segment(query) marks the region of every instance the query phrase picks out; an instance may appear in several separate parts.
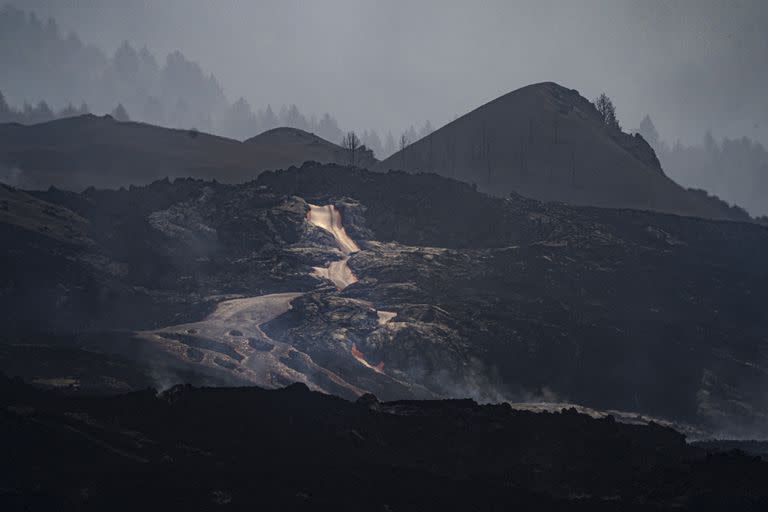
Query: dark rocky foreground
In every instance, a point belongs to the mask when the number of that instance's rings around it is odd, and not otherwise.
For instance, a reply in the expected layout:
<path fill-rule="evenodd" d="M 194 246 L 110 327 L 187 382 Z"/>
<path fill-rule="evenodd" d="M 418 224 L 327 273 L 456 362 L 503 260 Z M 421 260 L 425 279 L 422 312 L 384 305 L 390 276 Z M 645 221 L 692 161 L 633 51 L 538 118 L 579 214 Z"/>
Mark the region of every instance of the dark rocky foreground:
<path fill-rule="evenodd" d="M 768 229 L 753 224 L 711 221 L 648 212 L 575 207 L 512 196 L 498 199 L 478 192 L 468 185 L 431 174 L 382 173 L 309 163 L 299 168 L 264 173 L 256 181 L 236 186 L 185 179 L 114 191 L 89 190 L 81 194 L 52 190 L 30 193 L 4 188 L 0 212 L 2 245 L 0 306 L 4 322 L 0 369 L 31 381 L 85 391 L 117 392 L 189 382 L 208 386 L 256 384 L 276 388 L 295 381 L 351 399 L 371 391 L 382 399 L 472 397 L 482 401 L 537 401 L 578 403 L 595 409 L 629 411 L 689 424 L 707 432 L 753 437 L 765 435 L 768 388 L 768 324 L 763 307 L 768 301 Z M 312 271 L 342 258 L 332 236 L 307 222 L 308 204 L 335 205 L 349 235 L 362 249 L 347 260 L 358 281 L 341 290 Z M 273 317 L 260 310 L 234 326 L 222 315 L 205 324 L 225 300 L 287 292 L 297 295 Z"/>
<path fill-rule="evenodd" d="M 2 447 L 0 505 L 3 510 L 390 510 L 505 510 L 518 508 L 546 510 L 763 510 L 768 506 L 768 463 L 736 451 L 709 453 L 705 448 L 689 446 L 678 432 L 658 425 L 624 425 L 609 418 L 597 420 L 570 410 L 554 413 L 519 412 L 505 405 L 481 405 L 469 400 L 378 402 L 371 394 L 352 402 L 314 392 L 299 384 L 280 390 L 176 387 L 160 394 L 150 390 L 109 397 L 65 396 L 28 387 L 19 380 L 0 380 L 0 443 Z"/>

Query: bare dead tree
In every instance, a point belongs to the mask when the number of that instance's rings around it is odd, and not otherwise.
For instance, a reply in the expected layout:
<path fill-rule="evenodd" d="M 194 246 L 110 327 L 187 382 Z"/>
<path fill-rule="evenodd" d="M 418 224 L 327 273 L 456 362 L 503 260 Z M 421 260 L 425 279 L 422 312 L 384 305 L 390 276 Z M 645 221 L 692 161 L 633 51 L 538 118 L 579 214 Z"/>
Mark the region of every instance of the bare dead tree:
<path fill-rule="evenodd" d="M 601 93 L 600 95 L 593 103 L 600 116 L 601 119 L 606 126 L 613 130 L 620 132 L 621 128 L 616 115 L 616 109 L 612 101 L 605 93 Z"/>
<path fill-rule="evenodd" d="M 354 131 L 349 131 L 344 137 L 342 141 L 342 147 L 345 151 L 347 153 L 349 164 L 353 168 L 356 164 L 356 159 L 358 151 L 361 146 L 360 140 Z"/>

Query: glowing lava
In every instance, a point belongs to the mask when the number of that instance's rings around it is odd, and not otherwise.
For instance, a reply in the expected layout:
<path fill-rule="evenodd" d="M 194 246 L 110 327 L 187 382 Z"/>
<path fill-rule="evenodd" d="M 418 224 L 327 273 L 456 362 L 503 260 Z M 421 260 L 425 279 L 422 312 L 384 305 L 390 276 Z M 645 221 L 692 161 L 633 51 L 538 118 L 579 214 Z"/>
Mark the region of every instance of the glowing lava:
<path fill-rule="evenodd" d="M 340 251 L 346 256 L 342 260 L 331 262 L 327 268 L 313 267 L 313 275 L 332 281 L 339 291 L 358 281 L 348 266 L 349 255 L 361 250 L 347 234 L 343 226 L 340 211 L 333 205 L 320 206 L 309 204 L 309 210 L 307 214 L 307 219 L 309 223 L 326 231 L 333 236 Z"/>
<path fill-rule="evenodd" d="M 367 367 L 381 373 L 384 368 L 384 361 L 381 362 L 376 365 L 372 365 L 368 363 L 361 352 L 357 349 L 356 344 L 352 343 L 351 352 L 354 358 L 362 364 Z"/>
<path fill-rule="evenodd" d="M 337 208 L 333 205 L 329 205 L 321 206 L 309 204 L 309 211 L 307 215 L 307 220 L 312 224 L 332 234 L 340 250 L 346 255 L 361 251 L 354 241 L 348 236 L 342 223 L 341 215 Z"/>

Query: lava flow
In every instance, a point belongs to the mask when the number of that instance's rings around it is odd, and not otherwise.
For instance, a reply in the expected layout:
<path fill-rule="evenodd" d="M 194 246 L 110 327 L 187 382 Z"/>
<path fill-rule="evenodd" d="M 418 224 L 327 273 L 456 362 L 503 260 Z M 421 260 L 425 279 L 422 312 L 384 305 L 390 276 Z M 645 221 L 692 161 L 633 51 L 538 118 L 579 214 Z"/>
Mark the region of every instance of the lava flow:
<path fill-rule="evenodd" d="M 382 372 L 384 368 L 384 362 L 382 361 L 375 365 L 368 363 L 363 354 L 357 349 L 356 344 L 352 343 L 351 352 L 354 358 L 365 366 L 378 372 Z"/>
<path fill-rule="evenodd" d="M 333 205 L 320 206 L 309 204 L 309 210 L 307 214 L 307 219 L 311 224 L 328 232 L 333 236 L 340 251 L 345 255 L 343 259 L 330 263 L 328 267 L 313 267 L 313 275 L 332 281 L 339 291 L 358 281 L 348 266 L 349 255 L 361 250 L 347 234 L 343 226 L 340 211 Z"/>

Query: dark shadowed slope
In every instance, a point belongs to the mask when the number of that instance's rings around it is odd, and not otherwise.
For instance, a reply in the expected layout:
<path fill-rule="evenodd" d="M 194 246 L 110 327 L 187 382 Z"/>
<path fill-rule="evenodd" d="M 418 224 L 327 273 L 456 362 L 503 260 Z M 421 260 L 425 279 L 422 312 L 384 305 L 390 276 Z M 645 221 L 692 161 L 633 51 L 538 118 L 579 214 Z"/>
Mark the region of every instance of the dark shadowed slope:
<path fill-rule="evenodd" d="M 6 169 L 0 175 L 0 180 L 14 180 L 12 184 L 29 188 L 45 188 L 51 185 L 72 190 L 81 190 L 87 187 L 108 188 L 146 184 L 165 177 L 193 177 L 217 180 L 223 182 L 241 182 L 253 179 L 263 170 L 281 168 L 311 160 L 322 162 L 340 162 L 344 155 L 341 148 L 313 134 L 290 128 L 278 128 L 243 142 L 189 130 L 169 129 L 141 123 L 119 122 L 108 116 L 101 117 L 86 115 L 36 125 L 0 124 L 0 169 Z"/>
<path fill-rule="evenodd" d="M 478 108 L 386 159 L 381 168 L 434 172 L 478 185 L 481 190 L 503 196 L 513 191 L 536 199 L 592 206 L 646 209 L 718 219 L 749 220 L 746 214 L 715 199 L 683 189 L 664 174 L 652 149 L 640 136 L 633 136 L 606 128 L 592 104 L 577 92 L 553 83 L 542 83 L 525 87 L 507 94 Z"/>
<path fill-rule="evenodd" d="M 550 414 L 516 411 L 506 405 L 479 405 L 469 400 L 381 402 L 369 395 L 353 402 L 310 392 L 303 384 L 272 391 L 254 388 L 199 389 L 181 385 L 158 395 L 152 390 L 111 397 L 74 397 L 35 390 L 0 376 L 0 470 L 5 476 L 0 501 L 2 510 L 279 510 L 390 511 L 461 510 L 525 510 L 642 511 L 766 510 L 768 463 L 741 453 L 711 454 L 705 448 L 688 445 L 681 434 L 658 425 L 625 425 L 608 418 L 596 420 L 570 409 Z"/>

